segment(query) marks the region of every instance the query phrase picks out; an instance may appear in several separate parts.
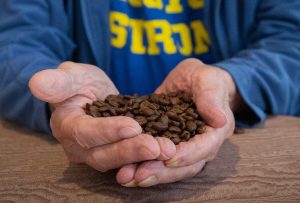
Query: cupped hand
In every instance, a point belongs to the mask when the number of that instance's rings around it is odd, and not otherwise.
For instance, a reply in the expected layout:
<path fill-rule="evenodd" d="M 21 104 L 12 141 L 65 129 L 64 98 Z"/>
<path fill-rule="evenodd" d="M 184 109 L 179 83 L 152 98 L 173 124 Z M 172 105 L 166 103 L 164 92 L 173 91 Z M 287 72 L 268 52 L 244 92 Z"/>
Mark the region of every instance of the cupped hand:
<path fill-rule="evenodd" d="M 139 165 L 135 164 L 126 165 L 120 169 L 117 175 L 117 181 L 122 184 L 129 187 L 137 186 L 144 187 L 152 186 L 157 184 L 168 183 L 177 181 L 194 176 L 202 169 L 206 162 L 211 160 L 216 156 L 218 151 L 225 139 L 232 135 L 235 123 L 233 114 L 231 108 L 234 108 L 236 100 L 236 90 L 235 85 L 230 75 L 225 71 L 219 68 L 207 65 L 196 59 L 187 59 L 179 64 L 167 77 L 160 87 L 156 91 L 156 93 L 163 93 L 177 91 L 184 91 L 192 96 L 198 111 L 208 126 L 205 133 L 194 137 L 186 142 L 182 142 L 176 146 L 176 155 L 167 161 L 154 160 L 150 161 L 146 161 Z"/>
<path fill-rule="evenodd" d="M 29 83 L 30 90 L 34 96 L 50 104 L 55 109 L 51 116 L 50 123 L 53 134 L 62 145 L 70 161 L 77 163 L 85 163 L 97 170 L 102 171 L 106 171 L 110 169 L 118 168 L 127 164 L 156 159 L 166 160 L 172 157 L 175 153 L 175 145 L 166 139 L 156 139 L 149 135 L 141 134 L 142 130 L 139 124 L 134 120 L 128 117 L 121 116 L 101 118 L 94 118 L 86 114 L 83 109 L 86 103 L 91 103 L 98 99 L 103 100 L 108 94 L 118 94 L 118 90 L 104 72 L 97 67 L 91 65 L 69 62 L 64 62 L 56 69 L 49 69 L 36 73 L 31 79 Z"/>

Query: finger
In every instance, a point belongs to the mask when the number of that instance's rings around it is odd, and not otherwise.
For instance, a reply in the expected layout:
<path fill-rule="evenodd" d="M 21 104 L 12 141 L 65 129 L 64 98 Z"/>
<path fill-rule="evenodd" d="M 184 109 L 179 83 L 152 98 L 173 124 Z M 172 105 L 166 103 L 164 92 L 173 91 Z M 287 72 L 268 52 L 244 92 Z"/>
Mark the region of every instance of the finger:
<path fill-rule="evenodd" d="M 100 97 L 104 98 L 107 94 L 117 94 L 118 92 L 113 84 L 104 73 L 98 68 L 94 66 L 70 62 L 64 62 L 56 69 L 50 69 L 41 71 L 37 73 L 33 76 L 29 82 L 29 87 L 33 95 L 38 98 L 44 101 L 51 103 L 58 103 L 63 101 L 77 94 L 81 94 L 93 100 Z"/>
<path fill-rule="evenodd" d="M 218 151 L 224 140 L 223 136 L 220 134 L 222 134 L 224 130 L 223 129 L 219 129 L 215 130 L 211 128 L 208 128 L 206 133 L 199 135 L 194 136 L 194 137 L 187 142 L 183 142 L 179 143 L 176 147 L 176 154 L 172 159 L 168 160 L 165 162 L 166 166 L 171 167 L 181 167 L 191 165 L 198 162 L 202 160 L 208 161 L 214 158 L 216 155 Z"/>
<path fill-rule="evenodd" d="M 138 186 L 143 187 L 147 187 L 159 184 L 175 182 L 181 180 L 192 177 L 199 173 L 204 166 L 205 165 L 205 161 L 201 161 L 195 164 L 189 166 L 178 168 L 170 168 L 166 167 L 162 161 L 148 161 L 143 163 L 142 163 L 137 169 L 135 173 L 135 181 Z"/>
<path fill-rule="evenodd" d="M 135 137 L 123 140 L 119 142 L 89 149 L 86 157 L 85 158 L 85 162 L 97 170 L 102 171 L 106 171 L 112 169 L 121 167 L 121 166 L 129 164 L 147 160 L 152 160 L 157 158 L 160 154 L 160 149 L 159 145 L 156 140 L 151 136 L 146 134 L 142 134 Z"/>
<path fill-rule="evenodd" d="M 157 160 L 167 160 L 172 158 L 176 153 L 176 147 L 175 145 L 170 139 L 162 137 L 157 137 L 155 138 L 160 146 L 160 150 L 161 152 Z"/>
<path fill-rule="evenodd" d="M 118 172 L 116 176 L 117 182 L 123 186 L 128 187 L 135 187 L 138 185 L 135 182 L 134 178 L 135 172 L 137 168 L 138 164 L 130 164 L 122 167 Z"/>
<path fill-rule="evenodd" d="M 59 107 L 52 113 L 51 120 L 51 127 L 55 136 L 60 140 L 60 136 L 58 132 L 56 132 L 58 128 L 65 133 L 64 134 L 76 141 L 82 148 L 87 149 L 94 147 L 119 141 L 121 140 L 139 135 L 142 131 L 141 127 L 136 121 L 131 118 L 123 116 L 107 117 L 94 118 L 85 114 L 84 110 L 80 107 L 71 105 L 64 105 Z"/>

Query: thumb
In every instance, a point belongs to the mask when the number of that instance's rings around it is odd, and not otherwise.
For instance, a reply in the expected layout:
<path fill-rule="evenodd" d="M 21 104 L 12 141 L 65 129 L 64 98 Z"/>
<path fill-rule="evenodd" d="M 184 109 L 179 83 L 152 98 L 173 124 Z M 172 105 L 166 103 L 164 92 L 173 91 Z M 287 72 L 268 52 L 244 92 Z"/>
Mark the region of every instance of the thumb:
<path fill-rule="evenodd" d="M 39 99 L 49 103 L 58 103 L 63 101 L 77 94 L 81 94 L 93 100 L 97 97 L 102 93 L 110 94 L 117 93 L 117 91 L 112 83 L 107 76 L 103 73 L 96 67 L 91 65 L 75 63 L 71 62 L 64 62 L 56 69 L 49 69 L 41 71 L 37 73 L 33 76 L 29 82 L 29 87 L 33 95 Z M 100 92 L 98 86 L 104 87 L 105 91 Z"/>
<path fill-rule="evenodd" d="M 64 71 L 60 69 L 46 69 L 48 70 L 44 70 L 37 73 L 30 79 L 29 83 L 29 87 L 33 95 L 39 99 L 49 103 L 58 103 L 63 101 L 68 98 L 73 96 L 77 93 L 75 89 L 73 89 L 72 81 L 72 77 L 69 75 Z"/>

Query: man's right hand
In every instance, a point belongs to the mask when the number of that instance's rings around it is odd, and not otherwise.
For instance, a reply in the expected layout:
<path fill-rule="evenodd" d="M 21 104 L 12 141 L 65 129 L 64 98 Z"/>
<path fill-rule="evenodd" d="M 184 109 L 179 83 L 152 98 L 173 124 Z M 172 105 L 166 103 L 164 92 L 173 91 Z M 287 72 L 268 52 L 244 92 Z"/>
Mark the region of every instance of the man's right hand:
<path fill-rule="evenodd" d="M 101 118 L 94 118 L 85 114 L 83 108 L 86 103 L 91 103 L 98 99 L 103 100 L 108 94 L 118 94 L 118 91 L 111 81 L 101 69 L 91 65 L 68 62 L 64 62 L 56 70 L 50 69 L 39 72 L 34 75 L 29 82 L 29 86 L 33 95 L 55 107 L 51 117 L 50 124 L 53 134 L 62 145 L 70 161 L 77 163 L 85 163 L 97 170 L 102 171 L 120 167 L 127 164 L 156 159 L 161 160 L 167 160 L 173 157 L 176 151 L 175 145 L 169 139 L 163 138 L 153 138 L 151 135 L 141 134 L 142 130 L 139 124 L 134 120 L 128 117 L 121 116 Z M 133 177 L 125 177 L 130 180 Z"/>

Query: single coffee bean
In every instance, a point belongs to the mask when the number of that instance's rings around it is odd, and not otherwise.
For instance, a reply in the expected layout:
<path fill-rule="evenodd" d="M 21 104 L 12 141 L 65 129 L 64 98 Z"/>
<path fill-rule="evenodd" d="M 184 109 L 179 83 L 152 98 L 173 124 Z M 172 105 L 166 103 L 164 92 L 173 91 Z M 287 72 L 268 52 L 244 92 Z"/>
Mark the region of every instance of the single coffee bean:
<path fill-rule="evenodd" d="M 165 105 L 169 105 L 170 103 L 170 101 L 166 98 L 159 98 L 158 102 L 160 103 L 158 104 Z"/>
<path fill-rule="evenodd" d="M 162 115 L 159 120 L 161 120 L 159 121 L 166 125 L 168 125 L 169 121 L 169 119 L 166 115 Z"/>
<path fill-rule="evenodd" d="M 155 114 L 153 115 L 152 115 L 148 117 L 147 118 L 148 121 L 156 121 L 159 117 L 159 115 Z"/>
<path fill-rule="evenodd" d="M 179 137 L 173 137 L 170 139 L 174 142 L 173 143 L 177 145 L 178 144 L 182 141 L 181 140 Z"/>
<path fill-rule="evenodd" d="M 143 115 L 147 116 L 151 116 L 155 113 L 152 109 L 148 108 L 142 108 L 141 110 L 140 108 L 140 113 Z"/>
<path fill-rule="evenodd" d="M 92 104 L 95 106 L 100 107 L 108 105 L 103 101 L 97 100 L 99 101 L 96 101 Z"/>
<path fill-rule="evenodd" d="M 191 97 L 184 93 L 182 97 L 183 101 L 187 103 L 193 102 L 192 101 Z"/>
<path fill-rule="evenodd" d="M 198 126 L 196 130 L 197 134 L 203 134 L 206 130 L 206 129 L 205 125 L 202 125 Z"/>
<path fill-rule="evenodd" d="M 169 126 L 169 131 L 175 133 L 181 133 L 181 129 L 180 128 L 175 126 L 171 126 L 170 128 Z"/>
<path fill-rule="evenodd" d="M 183 118 L 186 120 L 193 121 L 195 119 L 193 117 L 185 115 L 183 115 Z"/>
<path fill-rule="evenodd" d="M 133 114 L 138 115 L 140 111 L 138 110 L 140 109 L 134 109 L 132 112 Z"/>
<path fill-rule="evenodd" d="M 172 120 L 169 120 L 170 125 L 177 126 L 175 127 L 180 127 L 180 122 Z"/>
<path fill-rule="evenodd" d="M 132 118 L 134 118 L 134 116 L 131 112 L 127 112 L 126 111 L 125 116 Z"/>
<path fill-rule="evenodd" d="M 142 116 L 136 116 L 135 119 L 142 127 L 147 124 L 148 121 L 147 121 L 146 117 Z"/>
<path fill-rule="evenodd" d="M 183 131 L 180 136 L 182 139 L 186 141 L 190 139 L 191 135 L 192 134 L 188 131 Z"/>
<path fill-rule="evenodd" d="M 195 122 L 197 126 L 204 125 L 205 125 L 203 121 L 197 120 L 195 120 Z"/>
<path fill-rule="evenodd" d="M 167 113 L 166 111 L 166 115 L 170 118 L 174 118 L 178 116 L 177 115 L 176 113 L 172 111 L 168 111 Z"/>
<path fill-rule="evenodd" d="M 127 107 L 120 107 L 122 108 L 117 108 L 116 111 L 117 114 L 122 114 L 127 112 Z"/>
<path fill-rule="evenodd" d="M 103 112 L 102 115 L 102 117 L 111 117 L 111 114 L 107 112 Z"/>
<path fill-rule="evenodd" d="M 199 118 L 198 117 L 198 114 L 196 113 L 188 113 L 188 115 L 195 119 Z"/>
<path fill-rule="evenodd" d="M 168 125 L 161 122 L 153 122 L 152 127 L 153 125 L 153 129 L 158 130 L 156 131 L 160 132 L 164 131 L 168 129 Z"/>
<path fill-rule="evenodd" d="M 189 121 L 186 122 L 186 128 L 190 131 L 195 131 L 197 128 L 197 126 L 195 122 L 189 120 Z"/>
<path fill-rule="evenodd" d="M 108 110 L 112 116 L 117 116 L 118 115 L 115 109 L 111 108 L 108 109 Z"/>
<path fill-rule="evenodd" d="M 139 109 L 140 108 L 140 104 L 136 102 L 134 104 L 133 102 L 132 109 Z"/>
<path fill-rule="evenodd" d="M 101 112 L 105 112 L 109 110 L 108 106 L 102 106 L 98 108 L 98 111 Z"/>
<path fill-rule="evenodd" d="M 165 131 L 162 136 L 163 137 L 171 139 L 170 138 L 172 137 L 172 133 L 168 132 L 170 131 Z"/>

